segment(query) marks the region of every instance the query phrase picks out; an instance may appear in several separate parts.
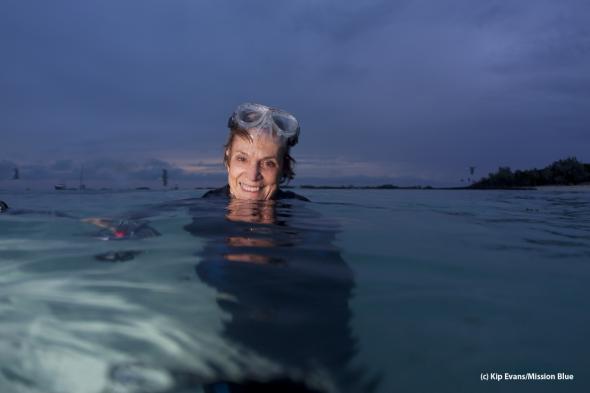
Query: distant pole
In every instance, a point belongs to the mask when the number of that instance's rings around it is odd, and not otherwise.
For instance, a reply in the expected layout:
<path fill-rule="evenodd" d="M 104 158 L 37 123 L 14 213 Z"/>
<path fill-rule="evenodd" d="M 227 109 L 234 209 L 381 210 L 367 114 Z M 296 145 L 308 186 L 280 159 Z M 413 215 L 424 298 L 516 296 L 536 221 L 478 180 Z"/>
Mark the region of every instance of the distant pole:
<path fill-rule="evenodd" d="M 472 178 L 475 172 L 476 167 L 474 166 L 470 166 L 469 169 L 470 177 L 468 178 L 468 182 L 470 183 L 472 182 Z"/>
<path fill-rule="evenodd" d="M 86 187 L 83 180 L 83 172 L 84 168 L 82 164 L 80 172 L 79 187 L 80 190 L 85 190 L 86 188 Z"/>
<path fill-rule="evenodd" d="M 13 180 L 19 180 L 20 178 L 19 170 L 18 168 L 14 168 Z"/>
<path fill-rule="evenodd" d="M 161 179 L 162 177 L 162 183 L 164 187 L 167 187 L 168 183 L 168 173 L 166 169 L 163 169 Z"/>

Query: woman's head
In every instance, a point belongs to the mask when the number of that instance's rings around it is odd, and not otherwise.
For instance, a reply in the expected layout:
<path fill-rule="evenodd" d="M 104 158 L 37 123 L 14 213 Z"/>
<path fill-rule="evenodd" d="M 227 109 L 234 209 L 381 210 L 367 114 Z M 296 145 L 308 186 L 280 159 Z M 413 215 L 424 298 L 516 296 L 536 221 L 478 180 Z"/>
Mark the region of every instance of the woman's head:
<path fill-rule="evenodd" d="M 240 105 L 229 120 L 230 132 L 224 151 L 224 163 L 228 172 L 228 182 L 232 196 L 238 199 L 265 200 L 272 199 L 276 193 L 280 184 L 294 178 L 294 160 L 290 155 L 290 148 L 297 143 L 299 128 L 298 124 L 293 116 L 285 112 L 255 104 Z"/>

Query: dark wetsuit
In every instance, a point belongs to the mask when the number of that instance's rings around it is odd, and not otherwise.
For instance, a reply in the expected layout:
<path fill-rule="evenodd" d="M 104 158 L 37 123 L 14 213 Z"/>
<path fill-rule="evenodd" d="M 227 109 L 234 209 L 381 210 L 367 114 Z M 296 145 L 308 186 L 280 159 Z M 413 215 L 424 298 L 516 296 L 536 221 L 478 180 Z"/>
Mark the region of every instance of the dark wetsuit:
<path fill-rule="evenodd" d="M 230 190 L 228 185 L 224 185 L 226 186 L 222 187 L 208 191 L 201 198 L 231 198 Z M 274 196 L 273 199 L 278 200 L 289 199 L 293 199 L 305 201 L 309 202 L 310 200 L 303 196 L 297 194 L 291 191 L 284 191 L 279 189 Z"/>

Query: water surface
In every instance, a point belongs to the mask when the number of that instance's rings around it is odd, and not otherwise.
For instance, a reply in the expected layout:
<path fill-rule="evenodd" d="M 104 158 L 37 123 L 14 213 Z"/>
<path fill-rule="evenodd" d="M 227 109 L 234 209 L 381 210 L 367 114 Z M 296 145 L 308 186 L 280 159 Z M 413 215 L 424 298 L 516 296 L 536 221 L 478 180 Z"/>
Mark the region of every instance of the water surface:
<path fill-rule="evenodd" d="M 503 391 L 588 391 L 590 307 L 590 192 L 562 190 L 536 191 L 303 190 L 313 203 L 293 202 L 259 206 L 193 199 L 199 191 L 153 192 L 102 192 L 0 193 L 13 212 L 0 218 L 0 392 L 198 392 L 217 383 L 287 383 L 317 391 L 435 391 L 440 392 Z M 521 381 L 517 382 L 480 382 L 481 372 L 564 372 L 576 375 L 574 382 Z M 152 230 L 128 238 L 79 220 L 84 217 L 97 217 L 145 223 Z"/>

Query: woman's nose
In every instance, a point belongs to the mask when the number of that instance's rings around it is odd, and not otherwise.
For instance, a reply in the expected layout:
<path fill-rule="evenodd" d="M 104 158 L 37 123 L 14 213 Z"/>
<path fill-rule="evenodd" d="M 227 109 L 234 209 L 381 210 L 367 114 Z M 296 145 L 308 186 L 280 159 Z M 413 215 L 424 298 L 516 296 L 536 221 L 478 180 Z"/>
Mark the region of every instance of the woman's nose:
<path fill-rule="evenodd" d="M 248 179 L 251 180 L 256 181 L 261 179 L 262 177 L 258 163 L 251 163 L 248 168 L 247 171 Z"/>

